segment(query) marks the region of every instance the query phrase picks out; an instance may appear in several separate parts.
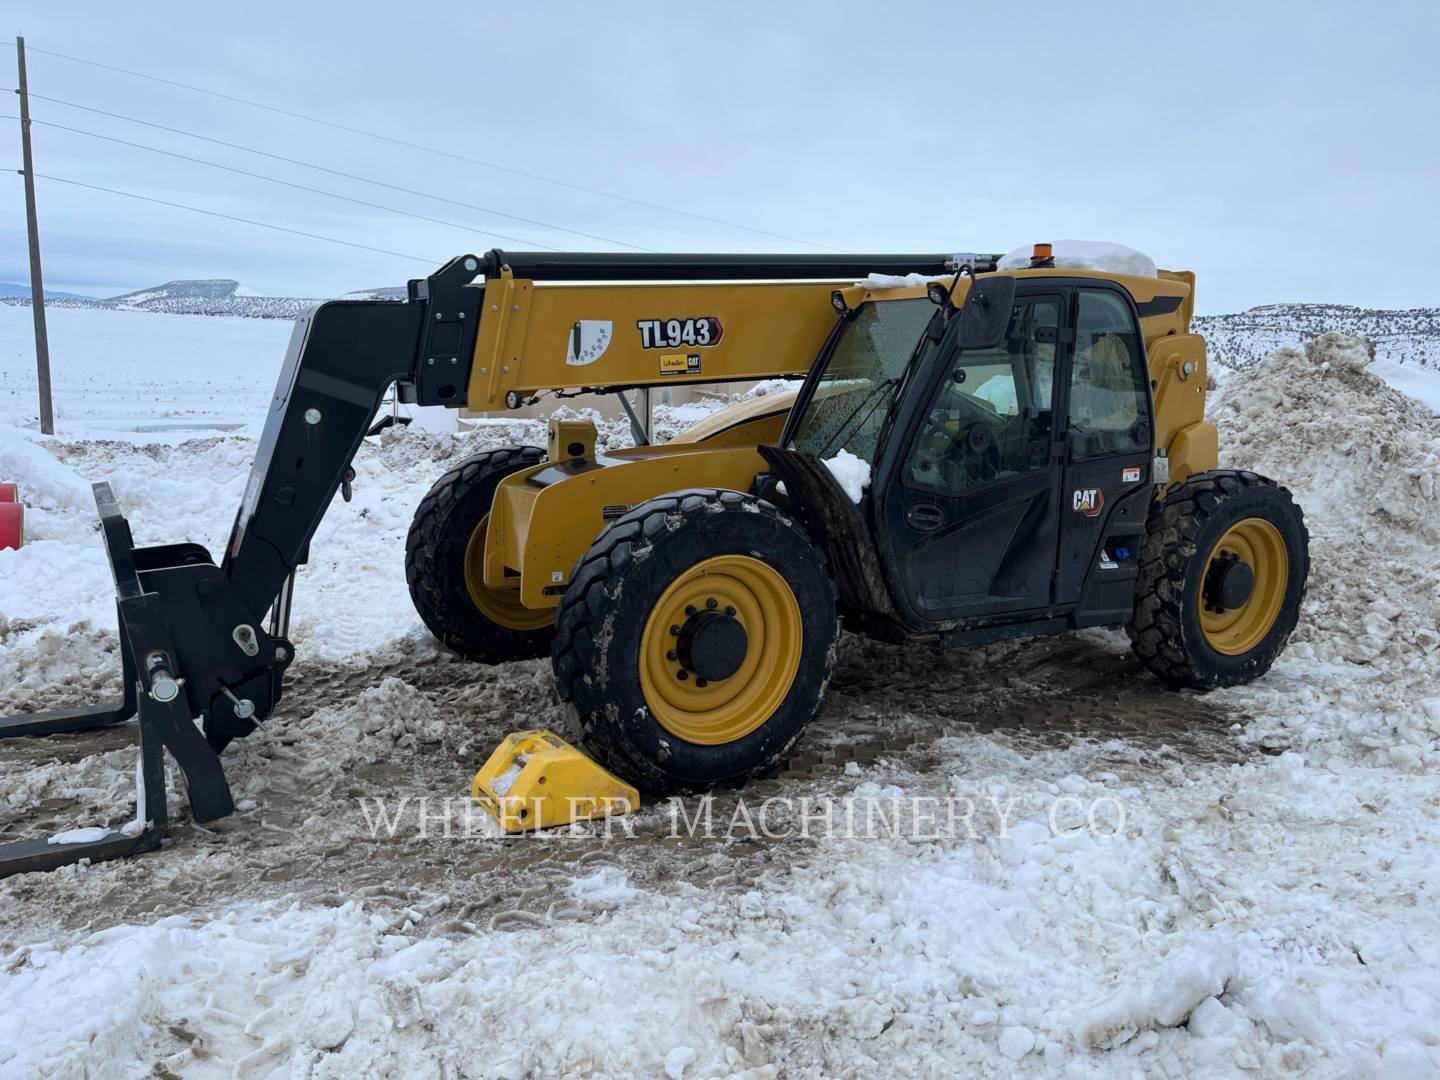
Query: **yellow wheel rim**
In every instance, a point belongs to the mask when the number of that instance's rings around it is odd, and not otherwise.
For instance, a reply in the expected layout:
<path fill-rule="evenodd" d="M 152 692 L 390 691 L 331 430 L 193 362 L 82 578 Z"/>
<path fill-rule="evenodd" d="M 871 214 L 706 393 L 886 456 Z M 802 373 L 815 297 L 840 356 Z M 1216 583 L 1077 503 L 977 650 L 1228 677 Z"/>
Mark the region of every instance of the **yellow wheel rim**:
<path fill-rule="evenodd" d="M 1257 647 L 1274 626 L 1282 607 L 1288 583 L 1289 567 L 1288 551 L 1279 530 L 1268 521 L 1260 518 L 1245 518 L 1233 525 L 1220 539 L 1210 554 L 1202 581 L 1200 624 L 1206 641 L 1214 651 L 1227 655 L 1241 655 Z M 1254 580 L 1249 597 L 1237 607 L 1224 609 L 1204 596 L 1205 584 L 1219 563 L 1237 558 L 1251 568 Z"/>
<path fill-rule="evenodd" d="M 681 575 L 669 586 L 654 607 L 643 630 L 639 663 L 640 686 L 652 715 L 666 731 L 693 744 L 718 745 L 738 740 L 763 725 L 786 698 L 799 667 L 803 641 L 803 626 L 799 604 L 784 577 L 770 565 L 750 556 L 724 555 L 704 560 Z M 691 618 L 708 611 L 731 615 L 745 629 L 744 658 L 731 676 L 707 682 L 683 667 L 676 654 L 679 633 Z"/>
<path fill-rule="evenodd" d="M 485 538 L 488 524 L 488 513 L 475 526 L 467 543 L 464 560 L 464 575 L 467 591 L 476 608 L 490 621 L 505 628 L 518 631 L 534 631 L 553 625 L 554 611 L 550 609 L 534 609 L 523 606 L 520 601 L 518 584 L 514 589 L 492 589 L 484 583 Z"/>

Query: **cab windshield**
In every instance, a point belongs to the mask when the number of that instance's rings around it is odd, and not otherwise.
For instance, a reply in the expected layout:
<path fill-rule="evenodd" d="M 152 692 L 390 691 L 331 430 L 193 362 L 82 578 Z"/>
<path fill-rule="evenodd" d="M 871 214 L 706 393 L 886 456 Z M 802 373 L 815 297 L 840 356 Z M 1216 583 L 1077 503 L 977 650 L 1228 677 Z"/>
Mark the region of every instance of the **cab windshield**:
<path fill-rule="evenodd" d="M 844 449 L 873 465 L 880 432 L 902 375 L 922 333 L 936 309 L 927 298 L 920 298 L 864 303 L 846 325 L 816 385 L 791 444 L 796 448 L 826 460 Z"/>

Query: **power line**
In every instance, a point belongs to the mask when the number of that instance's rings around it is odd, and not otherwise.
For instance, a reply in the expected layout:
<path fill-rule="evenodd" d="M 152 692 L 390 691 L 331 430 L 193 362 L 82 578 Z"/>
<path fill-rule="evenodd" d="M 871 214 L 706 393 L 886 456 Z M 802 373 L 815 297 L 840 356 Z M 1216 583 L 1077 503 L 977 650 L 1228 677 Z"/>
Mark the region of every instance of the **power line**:
<path fill-rule="evenodd" d="M 66 178 L 34 172 L 36 178 L 102 192 L 237 222 L 358 249 L 435 265 L 439 264 L 445 260 L 417 256 L 378 248 L 331 237 L 188 205 Z M 23 174 L 23 170 L 16 170 L 17 173 Z"/>
<path fill-rule="evenodd" d="M 649 249 L 600 235 L 567 228 L 542 221 L 518 216 L 487 207 L 457 201 L 445 197 L 392 184 L 244 145 L 134 117 L 30 92 L 31 100 L 41 100 L 67 107 L 218 145 L 343 178 L 504 218 L 637 250 L 648 251 Z"/>
<path fill-rule="evenodd" d="M 307 192 L 435 224 L 535 246 L 549 250 L 557 250 L 552 247 L 530 240 L 432 217 L 315 188 L 274 177 L 94 132 L 36 119 L 33 123 L 106 141 L 221 170 Z M 3 119 L 16 119 L 8 116 Z"/>
<path fill-rule="evenodd" d="M 821 249 L 835 251 L 842 250 L 830 246 L 615 193 L 458 154 L 454 152 L 400 139 L 318 117 L 185 83 L 32 46 L 27 46 L 30 51 L 205 95 L 357 135 L 533 180 L 676 215 Z"/>

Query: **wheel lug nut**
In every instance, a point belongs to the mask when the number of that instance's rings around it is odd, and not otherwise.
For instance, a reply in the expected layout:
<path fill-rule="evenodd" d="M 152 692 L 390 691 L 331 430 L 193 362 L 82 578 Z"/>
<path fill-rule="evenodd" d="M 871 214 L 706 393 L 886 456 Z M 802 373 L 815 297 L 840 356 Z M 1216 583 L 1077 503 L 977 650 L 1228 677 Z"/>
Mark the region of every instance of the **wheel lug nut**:
<path fill-rule="evenodd" d="M 672 625 L 669 627 L 669 631 L 672 636 L 679 636 L 680 631 L 680 627 L 677 625 Z"/>
<path fill-rule="evenodd" d="M 672 649 L 666 652 L 666 660 L 673 662 L 678 659 L 678 655 L 677 651 Z"/>
<path fill-rule="evenodd" d="M 703 678 L 696 678 L 696 684 L 697 688 L 703 688 L 708 685 L 708 681 Z"/>
<path fill-rule="evenodd" d="M 686 681 L 688 678 L 688 671 L 681 669 L 676 672 L 676 678 L 681 681 Z"/>
<path fill-rule="evenodd" d="M 734 617 L 736 614 L 736 608 L 733 606 L 727 606 L 725 609 L 725 613 L 727 616 Z"/>
<path fill-rule="evenodd" d="M 692 605 L 687 605 L 685 609 L 685 614 L 688 616 L 693 616 L 697 613 L 697 609 Z"/>
<path fill-rule="evenodd" d="M 707 609 L 713 610 L 718 607 L 718 602 L 714 597 L 706 599 L 706 605 Z"/>

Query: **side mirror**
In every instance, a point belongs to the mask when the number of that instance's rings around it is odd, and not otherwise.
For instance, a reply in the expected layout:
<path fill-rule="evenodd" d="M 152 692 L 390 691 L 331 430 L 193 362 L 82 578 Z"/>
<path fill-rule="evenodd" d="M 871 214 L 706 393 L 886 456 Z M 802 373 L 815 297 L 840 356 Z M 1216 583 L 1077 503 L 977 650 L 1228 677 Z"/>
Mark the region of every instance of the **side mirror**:
<path fill-rule="evenodd" d="M 996 347 L 1003 339 L 1009 324 L 1016 288 L 1015 279 L 1010 275 L 988 276 L 974 280 L 969 289 L 964 304 L 959 313 L 959 322 L 956 332 L 956 347 L 962 349 L 984 349 Z"/>

